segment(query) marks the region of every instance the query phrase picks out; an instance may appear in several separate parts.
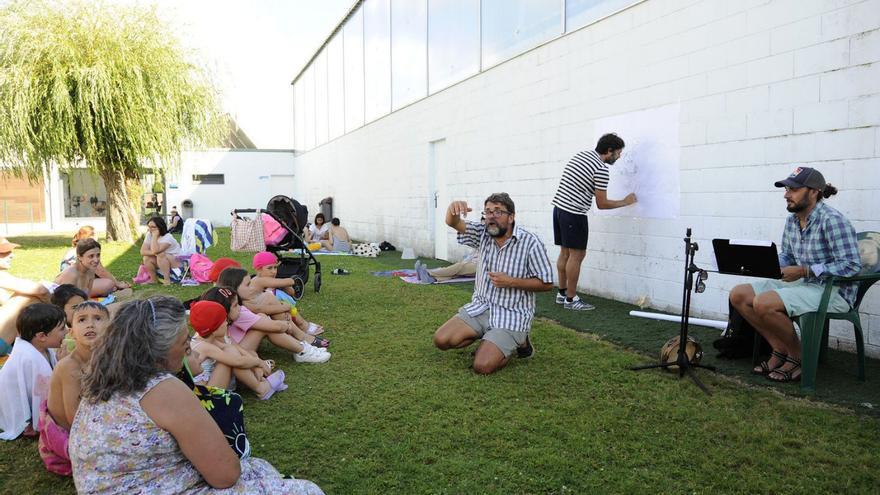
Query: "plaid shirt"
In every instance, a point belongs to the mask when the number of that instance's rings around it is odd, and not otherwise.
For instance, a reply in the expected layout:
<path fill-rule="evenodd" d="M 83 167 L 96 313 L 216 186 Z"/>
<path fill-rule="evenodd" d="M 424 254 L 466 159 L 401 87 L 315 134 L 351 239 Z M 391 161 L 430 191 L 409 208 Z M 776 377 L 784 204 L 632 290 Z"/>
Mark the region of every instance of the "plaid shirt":
<path fill-rule="evenodd" d="M 822 284 L 822 277 L 839 276 L 847 277 L 857 275 L 861 268 L 856 233 L 851 223 L 838 211 L 823 202 L 819 202 L 808 217 L 806 226 L 802 231 L 797 215 L 793 214 L 788 217 L 783 233 L 779 262 L 781 267 L 809 265 L 812 274 L 806 279 L 807 283 Z M 850 305 L 854 304 L 857 288 L 856 282 L 839 285 L 840 294 Z"/>
<path fill-rule="evenodd" d="M 467 221 L 465 234 L 458 234 L 458 243 L 478 250 L 481 257 L 477 270 L 475 289 L 471 302 L 462 307 L 468 314 L 475 317 L 489 310 L 489 327 L 524 332 L 529 331 L 535 310 L 535 292 L 512 288 L 498 288 L 490 283 L 488 272 L 502 272 L 514 278 L 537 278 L 546 283 L 553 283 L 552 267 L 543 244 L 536 236 L 515 225 L 512 236 L 500 248 L 488 233 L 482 223 Z"/>

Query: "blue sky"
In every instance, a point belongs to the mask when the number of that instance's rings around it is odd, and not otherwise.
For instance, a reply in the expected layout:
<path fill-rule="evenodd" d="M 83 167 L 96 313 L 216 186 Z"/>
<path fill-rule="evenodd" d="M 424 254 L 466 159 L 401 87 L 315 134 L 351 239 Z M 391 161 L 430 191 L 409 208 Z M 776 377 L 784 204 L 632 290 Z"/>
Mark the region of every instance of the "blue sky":
<path fill-rule="evenodd" d="M 198 51 L 200 57 L 214 74 L 224 96 L 224 105 L 259 148 L 292 148 L 292 93 L 290 84 L 297 72 L 309 59 L 352 6 L 354 0 L 118 0 L 127 3 L 156 4 L 161 16 L 170 20 L 183 44 Z"/>

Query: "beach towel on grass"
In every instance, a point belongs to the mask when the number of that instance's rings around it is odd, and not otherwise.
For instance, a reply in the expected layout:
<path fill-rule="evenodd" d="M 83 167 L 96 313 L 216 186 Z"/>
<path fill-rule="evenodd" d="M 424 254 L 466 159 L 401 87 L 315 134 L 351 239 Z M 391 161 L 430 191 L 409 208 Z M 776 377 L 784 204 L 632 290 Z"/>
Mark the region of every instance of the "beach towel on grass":
<path fill-rule="evenodd" d="M 30 422 L 35 431 L 39 429 L 38 420 L 40 412 L 39 408 L 41 401 L 48 398 L 49 382 L 56 360 L 54 350 L 49 349 L 49 361 L 29 342 L 17 337 L 10 357 L 0 370 L 0 431 L 0 440 L 13 440 L 23 433 Z"/>

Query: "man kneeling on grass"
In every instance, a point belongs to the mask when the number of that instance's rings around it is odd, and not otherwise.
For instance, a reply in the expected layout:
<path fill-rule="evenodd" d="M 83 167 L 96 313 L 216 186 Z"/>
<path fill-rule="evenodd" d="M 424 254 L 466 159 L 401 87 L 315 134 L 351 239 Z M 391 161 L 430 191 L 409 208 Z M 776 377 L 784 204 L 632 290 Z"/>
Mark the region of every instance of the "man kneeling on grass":
<path fill-rule="evenodd" d="M 534 350 L 529 338 L 530 325 L 535 313 L 535 292 L 553 289 L 552 267 L 543 244 L 538 238 L 515 224 L 515 206 L 508 193 L 495 193 L 486 199 L 482 213 L 485 223 L 466 221 L 462 218 L 472 211 L 465 201 L 453 201 L 446 211 L 446 223 L 458 232 L 458 242 L 478 250 L 482 261 L 478 266 L 475 289 L 471 302 L 463 307 L 436 331 L 433 338 L 435 346 L 442 350 L 467 347 L 477 339 L 483 340 L 475 353 L 473 368 L 479 374 L 490 374 L 504 367 L 514 352 L 521 358 L 532 357 Z"/>

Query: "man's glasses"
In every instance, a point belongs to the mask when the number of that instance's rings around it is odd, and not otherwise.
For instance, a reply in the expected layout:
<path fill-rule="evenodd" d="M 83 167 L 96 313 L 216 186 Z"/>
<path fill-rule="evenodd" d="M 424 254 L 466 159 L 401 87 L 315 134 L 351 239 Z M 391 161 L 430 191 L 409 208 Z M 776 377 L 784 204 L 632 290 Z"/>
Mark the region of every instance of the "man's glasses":
<path fill-rule="evenodd" d="M 486 210 L 481 212 L 484 217 L 499 217 L 510 214 L 510 212 L 502 210 Z"/>

